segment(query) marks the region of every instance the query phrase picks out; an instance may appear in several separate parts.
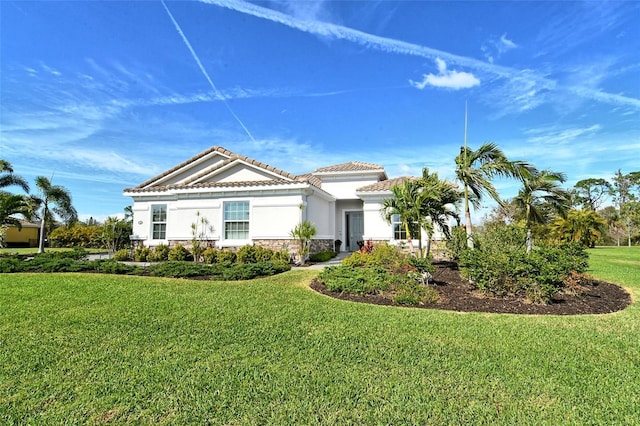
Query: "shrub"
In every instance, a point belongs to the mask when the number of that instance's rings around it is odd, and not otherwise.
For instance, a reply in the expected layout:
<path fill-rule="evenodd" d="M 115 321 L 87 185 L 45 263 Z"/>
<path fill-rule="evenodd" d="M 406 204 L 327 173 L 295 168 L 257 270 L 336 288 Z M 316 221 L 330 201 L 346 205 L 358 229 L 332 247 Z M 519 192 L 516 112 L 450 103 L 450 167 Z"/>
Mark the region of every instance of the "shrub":
<path fill-rule="evenodd" d="M 250 245 L 246 245 L 239 248 L 236 253 L 236 258 L 237 262 L 245 264 L 250 263 L 256 263 L 257 247 Z"/>
<path fill-rule="evenodd" d="M 109 274 L 124 274 L 128 275 L 141 274 L 143 269 L 139 268 L 141 267 L 120 263 L 114 260 L 97 260 L 93 262 L 93 268 L 98 272 Z"/>
<path fill-rule="evenodd" d="M 217 262 L 217 258 L 218 250 L 214 248 L 210 247 L 203 251 L 202 256 L 204 263 L 211 264 L 215 263 Z"/>
<path fill-rule="evenodd" d="M 159 263 L 149 266 L 149 273 L 154 276 L 178 278 L 184 278 L 200 276 L 208 276 L 212 274 L 212 267 L 209 265 L 195 263 L 184 260 L 179 261 L 175 260 L 168 261 Z"/>
<path fill-rule="evenodd" d="M 511 295 L 526 298 L 535 303 L 548 303 L 562 289 L 573 273 L 583 273 L 587 267 L 587 253 L 578 245 L 545 246 L 539 247 L 527 254 L 524 247 L 524 231 L 514 226 L 503 226 L 488 230 L 484 233 L 476 235 L 476 245 L 474 250 L 466 250 L 462 255 L 460 261 L 461 272 L 472 281 L 479 290 L 501 296 Z"/>
<path fill-rule="evenodd" d="M 449 255 L 452 260 L 459 260 L 463 252 L 468 249 L 467 242 L 467 238 L 466 229 L 462 226 L 457 226 L 452 228 L 450 235 L 446 241 L 446 247 Z"/>
<path fill-rule="evenodd" d="M 168 261 L 182 261 L 193 260 L 191 253 L 183 245 L 177 245 L 170 249 L 168 256 Z"/>
<path fill-rule="evenodd" d="M 437 303 L 440 297 L 438 293 L 434 288 L 425 286 L 409 275 L 404 279 L 396 283 L 395 290 L 392 299 L 395 303 L 407 305 L 420 305 Z"/>
<path fill-rule="evenodd" d="M 289 264 L 290 262 L 290 255 L 287 251 L 281 250 L 277 251 L 273 251 L 273 253 L 271 259 L 274 263 L 280 263 Z"/>
<path fill-rule="evenodd" d="M 218 263 L 230 264 L 235 263 L 236 259 L 236 253 L 229 249 L 221 249 L 217 254 L 217 259 Z"/>
<path fill-rule="evenodd" d="M 149 261 L 156 262 L 160 262 L 169 260 L 169 256 L 170 250 L 169 246 L 162 244 L 154 247 L 149 257 Z"/>
<path fill-rule="evenodd" d="M 123 249 L 116 251 L 113 255 L 113 259 L 116 261 L 126 261 L 131 260 L 130 251 L 127 249 Z"/>
<path fill-rule="evenodd" d="M 134 261 L 139 262 L 148 262 L 151 255 L 151 249 L 147 247 L 139 247 L 134 250 Z"/>
<path fill-rule="evenodd" d="M 322 280 L 330 291 L 361 295 L 370 294 L 377 294 L 388 289 L 392 282 L 392 278 L 388 271 L 381 267 L 377 266 L 362 268 L 358 267 L 341 265 L 342 266 L 331 266 L 324 269 L 319 275 L 319 279 Z"/>
<path fill-rule="evenodd" d="M 337 252 L 333 251 L 323 251 L 325 252 L 321 252 L 311 255 L 310 260 L 313 262 L 325 262 L 333 258 L 337 255 Z"/>

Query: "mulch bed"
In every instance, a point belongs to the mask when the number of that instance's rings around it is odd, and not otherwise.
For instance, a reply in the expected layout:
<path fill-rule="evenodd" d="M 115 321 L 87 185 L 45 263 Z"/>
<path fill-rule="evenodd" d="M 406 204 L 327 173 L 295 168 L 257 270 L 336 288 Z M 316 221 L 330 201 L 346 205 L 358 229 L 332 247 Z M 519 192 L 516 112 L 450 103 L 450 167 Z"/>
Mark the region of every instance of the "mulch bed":
<path fill-rule="evenodd" d="M 582 292 L 576 295 L 562 293 L 552 300 L 551 304 L 546 305 L 532 304 L 517 298 L 508 298 L 494 297 L 476 291 L 468 281 L 461 278 L 456 265 L 452 263 L 436 263 L 437 270 L 433 275 L 434 281 L 431 283 L 440 295 L 440 300 L 436 303 L 414 307 L 456 311 L 461 312 L 478 312 L 551 315 L 599 314 L 615 312 L 626 308 L 632 301 L 630 294 L 618 285 L 600 281 L 595 281 L 584 287 Z M 311 288 L 323 294 L 339 299 L 371 304 L 399 306 L 391 300 L 380 295 L 371 295 L 361 296 L 342 293 L 330 292 L 321 281 L 313 280 L 311 284 Z"/>

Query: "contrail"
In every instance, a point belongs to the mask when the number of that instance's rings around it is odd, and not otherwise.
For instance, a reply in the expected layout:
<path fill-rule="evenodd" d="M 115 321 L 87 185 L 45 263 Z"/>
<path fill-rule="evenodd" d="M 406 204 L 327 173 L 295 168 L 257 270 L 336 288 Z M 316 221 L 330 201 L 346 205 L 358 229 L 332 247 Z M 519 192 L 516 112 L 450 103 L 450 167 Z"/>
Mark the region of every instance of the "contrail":
<path fill-rule="evenodd" d="M 199 58 L 179 25 L 173 16 L 163 0 L 161 2 L 176 29 L 194 58 L 198 66 L 207 80 L 217 97 L 221 99 L 230 113 L 244 130 L 251 140 L 255 142 L 255 139 L 242 121 L 229 105 L 226 99 L 217 88 L 205 69 Z"/>

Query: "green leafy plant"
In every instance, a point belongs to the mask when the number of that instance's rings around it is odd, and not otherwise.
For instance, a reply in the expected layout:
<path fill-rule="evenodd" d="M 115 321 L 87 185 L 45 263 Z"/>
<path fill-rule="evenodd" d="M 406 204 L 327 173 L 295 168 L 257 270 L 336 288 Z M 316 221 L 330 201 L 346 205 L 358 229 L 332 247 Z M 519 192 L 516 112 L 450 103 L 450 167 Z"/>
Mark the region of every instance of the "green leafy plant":
<path fill-rule="evenodd" d="M 306 220 L 299 223 L 290 233 L 291 237 L 297 242 L 298 246 L 297 254 L 299 262 L 304 265 L 308 258 L 311 242 L 317 231 L 314 225 L 309 221 Z"/>
<path fill-rule="evenodd" d="M 333 251 L 326 251 L 322 252 L 316 253 L 310 256 L 310 261 L 315 262 L 325 262 L 333 258 L 337 255 L 337 252 Z"/>
<path fill-rule="evenodd" d="M 176 245 L 169 251 L 168 256 L 168 261 L 181 261 L 192 260 L 193 258 L 191 254 L 188 249 L 181 245 Z"/>
<path fill-rule="evenodd" d="M 122 249 L 117 251 L 113 254 L 113 259 L 117 261 L 126 261 L 131 260 L 131 255 L 130 250 L 126 249 Z"/>

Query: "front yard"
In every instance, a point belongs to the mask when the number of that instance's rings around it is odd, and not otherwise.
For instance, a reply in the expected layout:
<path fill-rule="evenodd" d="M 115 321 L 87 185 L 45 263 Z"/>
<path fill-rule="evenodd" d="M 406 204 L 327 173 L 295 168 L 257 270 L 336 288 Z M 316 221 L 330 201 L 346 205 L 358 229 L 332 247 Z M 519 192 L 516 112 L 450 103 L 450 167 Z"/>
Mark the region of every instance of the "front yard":
<path fill-rule="evenodd" d="M 640 313 L 637 302 L 619 313 L 588 316 L 523 316 L 504 314 L 480 314 L 375 306 L 336 300 L 313 292 L 307 285 L 318 271 L 297 270 L 267 278 L 242 282 L 216 282 L 87 274 L 0 274 L 0 424 L 46 423 L 219 424 L 464 424 L 635 424 L 640 422 Z M 624 285 L 637 301 L 640 296 L 640 249 L 592 249 L 592 275 Z"/>

